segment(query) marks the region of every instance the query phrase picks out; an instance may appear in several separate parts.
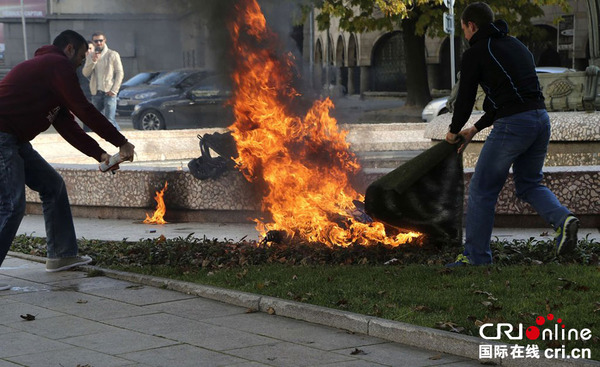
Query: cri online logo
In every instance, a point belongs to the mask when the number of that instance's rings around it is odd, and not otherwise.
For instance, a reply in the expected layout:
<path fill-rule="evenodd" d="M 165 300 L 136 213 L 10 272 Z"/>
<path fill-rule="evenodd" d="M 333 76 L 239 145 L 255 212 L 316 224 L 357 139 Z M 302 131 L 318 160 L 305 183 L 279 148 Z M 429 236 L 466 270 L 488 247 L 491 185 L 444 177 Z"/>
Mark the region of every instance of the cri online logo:
<path fill-rule="evenodd" d="M 539 315 L 536 319 L 537 326 L 533 325 L 528 327 L 525 331 L 525 336 L 530 340 L 538 340 L 541 336 L 541 340 L 555 341 L 578 340 L 590 340 L 592 336 L 591 330 L 586 328 L 581 330 L 575 329 L 566 329 L 562 319 L 556 318 L 553 314 L 549 314 L 545 317 Z M 494 324 L 487 323 L 482 325 L 479 331 L 481 337 L 487 340 L 500 340 L 503 333 L 509 340 L 523 340 L 523 324 L 518 324 L 517 331 L 512 324 L 506 323 L 499 323 L 495 325 L 495 331 L 495 335 L 487 335 L 492 333 L 486 333 L 486 329 L 490 328 L 494 328 Z M 554 325 L 546 325 L 546 321 L 555 321 Z M 542 330 L 539 328 L 545 325 L 545 328 Z"/>

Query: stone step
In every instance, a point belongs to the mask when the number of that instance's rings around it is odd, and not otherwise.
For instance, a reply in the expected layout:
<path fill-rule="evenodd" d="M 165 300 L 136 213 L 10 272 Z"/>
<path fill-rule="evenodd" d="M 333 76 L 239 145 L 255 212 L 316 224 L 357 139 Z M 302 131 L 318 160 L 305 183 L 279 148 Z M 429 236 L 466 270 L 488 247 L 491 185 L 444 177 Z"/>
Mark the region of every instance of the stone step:
<path fill-rule="evenodd" d="M 406 151 L 378 151 L 358 152 L 357 155 L 359 162 L 364 169 L 375 168 L 381 168 L 394 169 L 398 167 L 423 152 L 425 150 L 410 150 Z"/>

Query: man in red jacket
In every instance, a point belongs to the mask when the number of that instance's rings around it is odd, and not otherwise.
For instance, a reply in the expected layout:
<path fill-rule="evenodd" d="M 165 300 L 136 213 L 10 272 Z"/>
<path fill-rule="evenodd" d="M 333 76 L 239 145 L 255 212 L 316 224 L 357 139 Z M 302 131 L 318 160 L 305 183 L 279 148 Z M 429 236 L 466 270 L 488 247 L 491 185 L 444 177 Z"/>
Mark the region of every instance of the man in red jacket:
<path fill-rule="evenodd" d="M 25 211 L 25 185 L 38 192 L 41 197 L 47 237 L 47 257 L 46 270 L 50 272 L 65 270 L 92 261 L 88 256 L 78 256 L 78 247 L 68 197 L 63 179 L 31 146 L 30 141 L 52 125 L 61 136 L 77 149 L 100 162 L 108 162 L 110 156 L 99 146 L 97 142 L 85 133 L 75 121 L 72 113 L 101 137 L 118 147 L 122 160 L 133 160 L 134 147 L 86 98 L 79 85 L 76 70 L 85 58 L 88 43 L 79 33 L 67 29 L 56 37 L 52 45 L 44 46 L 37 50 L 34 58 L 23 62 L 12 69 L 0 82 L 0 266 L 3 261 L 15 236 Z"/>

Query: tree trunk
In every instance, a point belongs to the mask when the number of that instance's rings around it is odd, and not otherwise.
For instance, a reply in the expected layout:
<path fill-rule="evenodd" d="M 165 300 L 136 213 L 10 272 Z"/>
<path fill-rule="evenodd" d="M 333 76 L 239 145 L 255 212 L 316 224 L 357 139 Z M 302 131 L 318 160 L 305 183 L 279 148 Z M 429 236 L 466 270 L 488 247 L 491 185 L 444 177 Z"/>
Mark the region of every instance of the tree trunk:
<path fill-rule="evenodd" d="M 407 91 L 406 106 L 414 106 L 423 107 L 431 100 L 431 96 L 428 82 L 427 67 L 425 55 L 425 36 L 417 36 L 415 33 L 415 23 L 418 17 L 413 17 L 402 20 L 401 25 L 403 31 L 404 51 L 406 56 L 406 81 Z"/>

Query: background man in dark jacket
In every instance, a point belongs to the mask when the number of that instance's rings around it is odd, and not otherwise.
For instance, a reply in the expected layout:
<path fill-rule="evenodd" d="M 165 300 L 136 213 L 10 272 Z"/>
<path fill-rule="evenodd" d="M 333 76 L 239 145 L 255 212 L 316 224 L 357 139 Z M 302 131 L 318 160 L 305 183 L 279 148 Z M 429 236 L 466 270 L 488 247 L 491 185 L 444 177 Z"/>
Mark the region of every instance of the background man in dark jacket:
<path fill-rule="evenodd" d="M 515 38 L 508 35 L 508 25 L 502 20 L 495 21 L 491 8 L 485 3 L 479 2 L 468 5 L 461 17 L 461 24 L 465 36 L 471 47 L 464 52 L 460 71 L 461 77 L 452 120 L 446 140 L 451 143 L 459 143 L 459 134 L 465 140 L 459 148 L 461 153 L 477 132 L 493 124 L 493 129 L 484 143 L 470 184 L 466 217 L 465 250 L 451 266 L 490 264 L 492 260 L 490 241 L 493 227 L 496 201 L 512 165 L 517 196 L 528 203 L 550 224 L 557 230 L 556 249 L 559 255 L 571 250 L 576 246 L 579 221 L 570 211 L 559 203 L 555 195 L 541 183 L 543 176 L 542 170 L 550 137 L 550 124 L 536 72 L 533 56 L 525 46 Z M 461 131 L 471 114 L 479 84 L 486 94 L 483 106 L 485 113 L 475 125 Z"/>
<path fill-rule="evenodd" d="M 46 228 L 48 255 L 46 270 L 51 272 L 63 270 L 90 262 L 91 258 L 78 255 L 78 247 L 65 184 L 61 176 L 31 147 L 30 140 L 53 125 L 57 132 L 77 149 L 100 162 L 108 162 L 110 157 L 75 121 L 72 112 L 102 138 L 118 147 L 122 160 L 133 160 L 134 147 L 85 97 L 79 85 L 76 70 L 84 60 L 87 47 L 86 40 L 76 32 L 68 30 L 57 36 L 52 45 L 44 46 L 36 51 L 35 57 L 16 66 L 0 81 L 0 266 L 3 261 L 15 236 L 25 211 L 25 185 L 38 192 L 41 199 Z"/>

